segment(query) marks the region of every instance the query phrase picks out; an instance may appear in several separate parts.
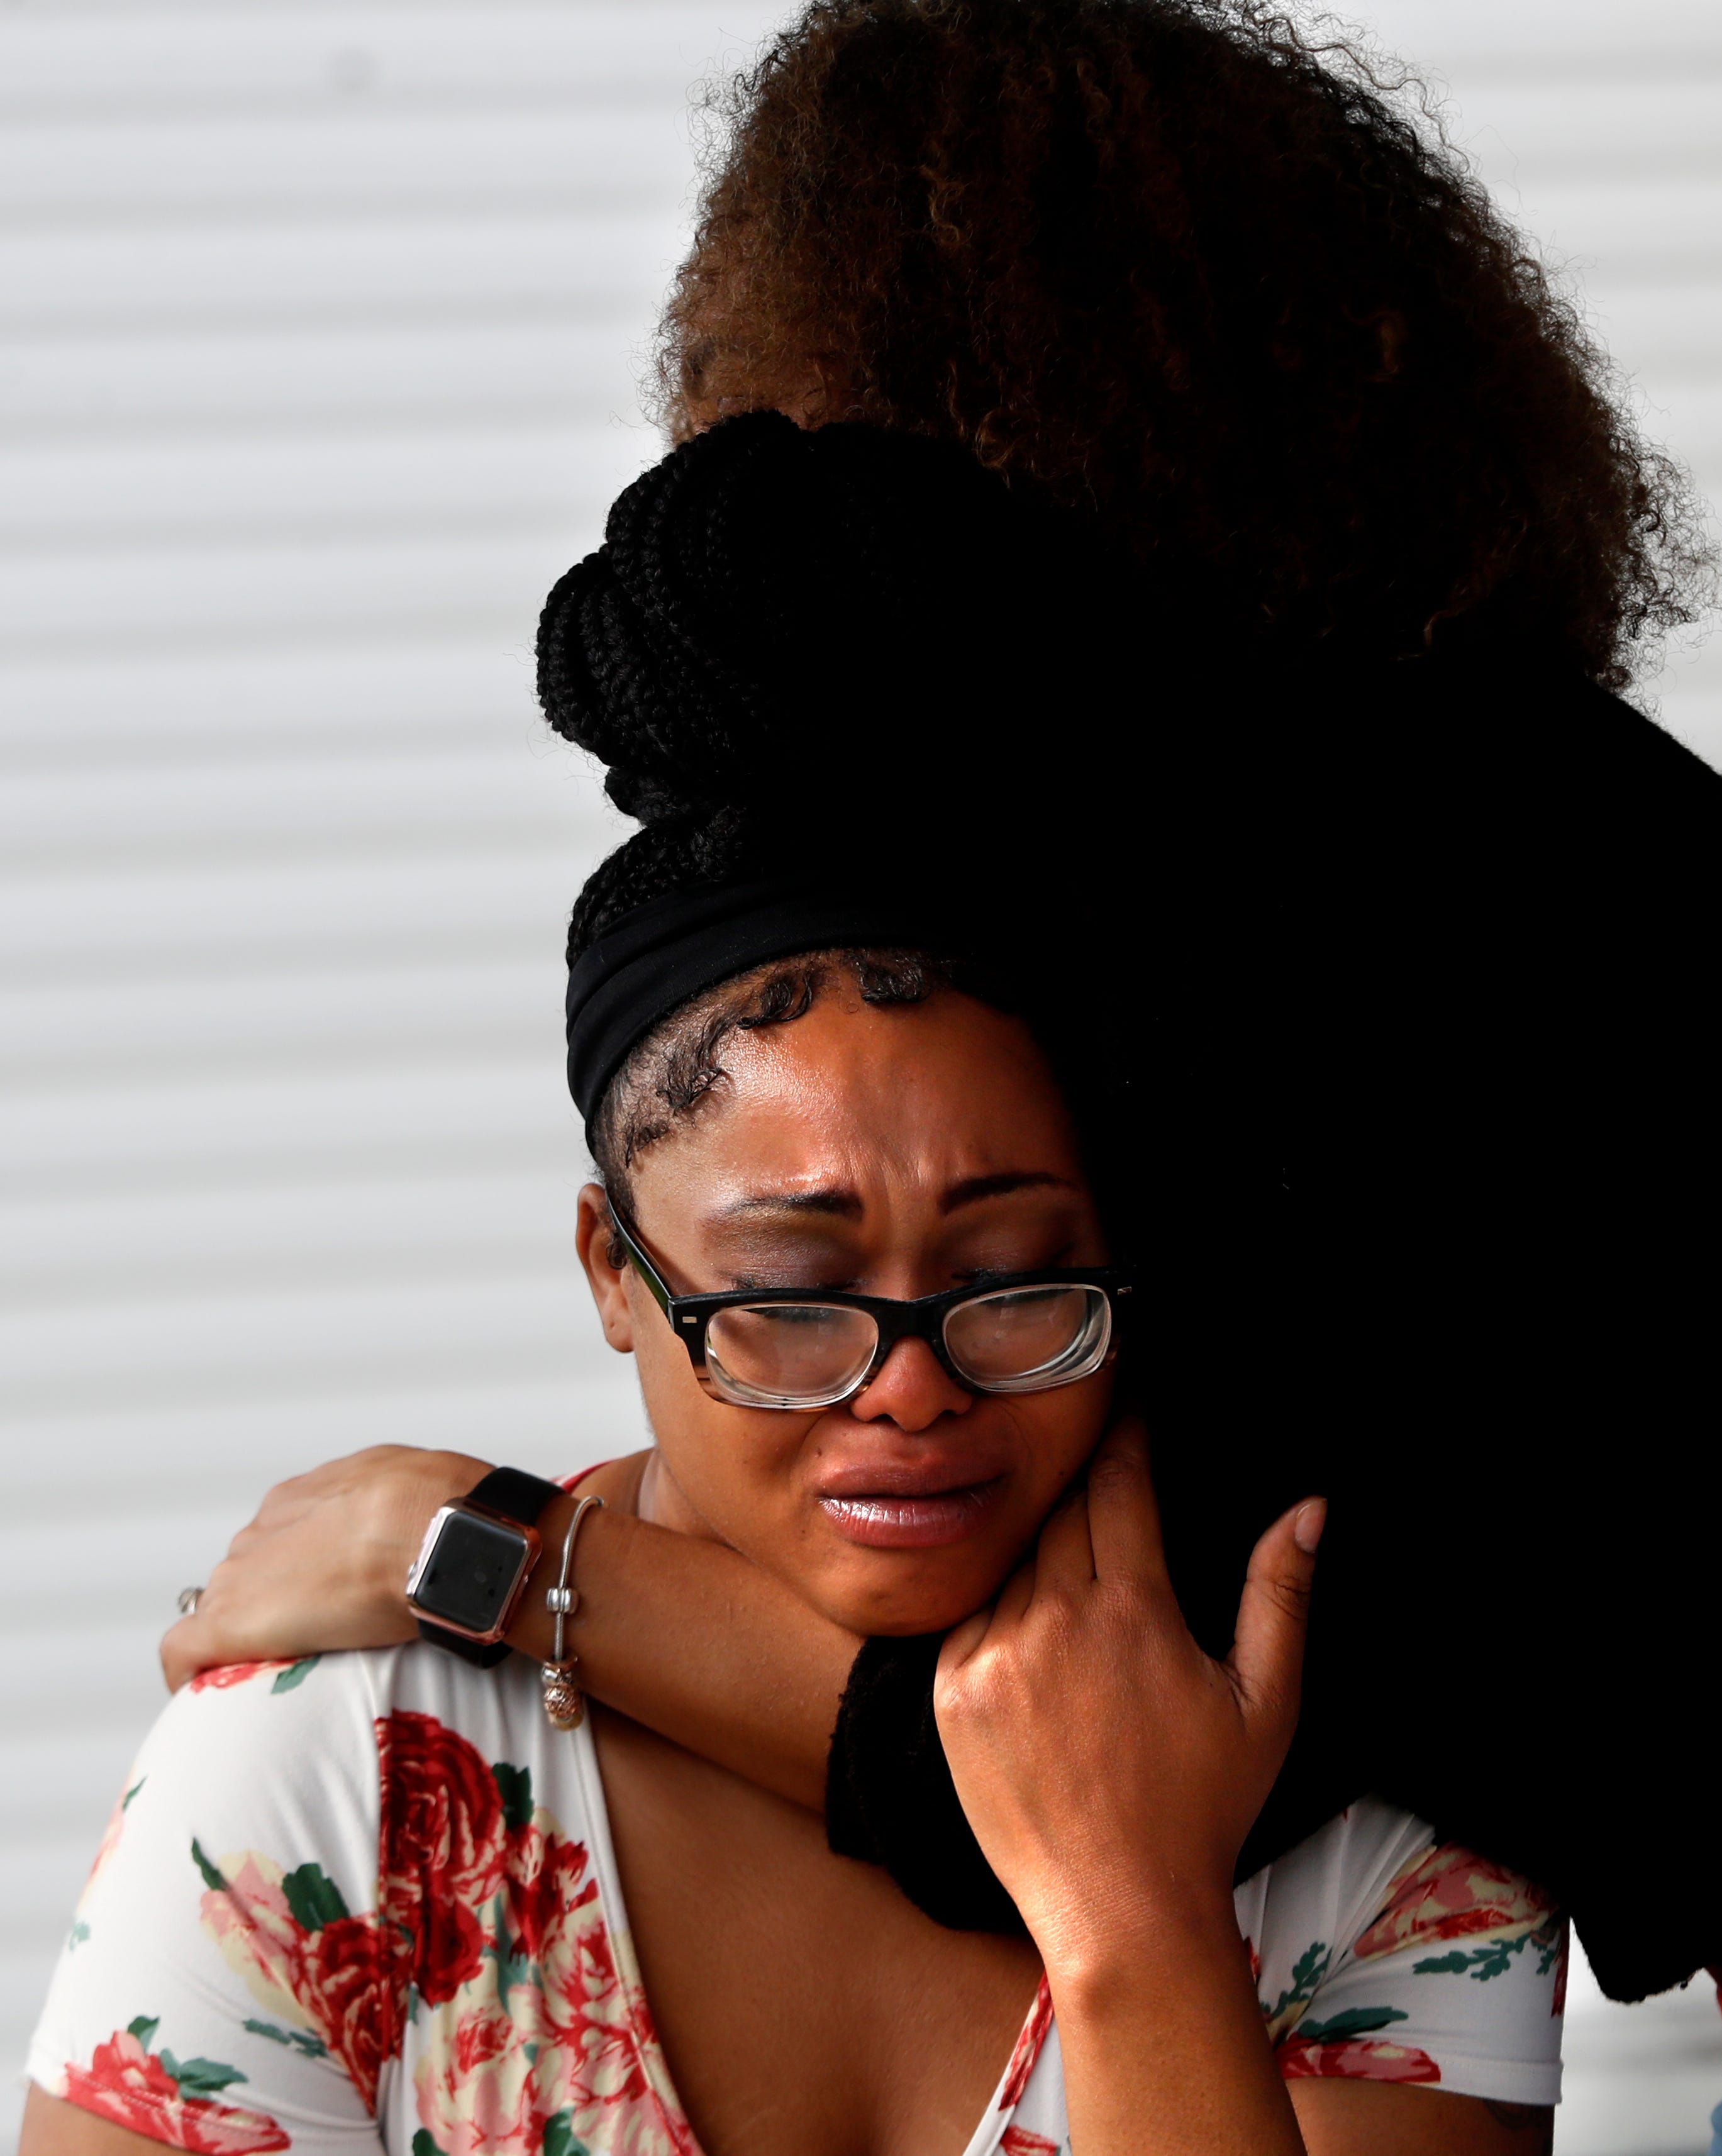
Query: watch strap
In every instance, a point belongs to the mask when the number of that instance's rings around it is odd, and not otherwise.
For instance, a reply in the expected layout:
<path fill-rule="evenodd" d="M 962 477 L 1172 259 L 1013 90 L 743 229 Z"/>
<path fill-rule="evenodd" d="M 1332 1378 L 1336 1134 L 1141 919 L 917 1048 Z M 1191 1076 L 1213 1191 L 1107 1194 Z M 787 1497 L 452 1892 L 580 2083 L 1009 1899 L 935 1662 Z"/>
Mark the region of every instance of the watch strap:
<path fill-rule="evenodd" d="M 559 1486 L 524 1471 L 506 1466 L 491 1469 L 460 1502 L 525 1527 L 533 1527 L 550 1502 L 565 1494 Z M 506 1661 L 511 1651 L 506 1640 L 486 1643 L 473 1640 L 421 1616 L 416 1620 L 419 1637 L 478 1668 L 492 1669 Z"/>
<path fill-rule="evenodd" d="M 495 1668 L 508 1657 L 511 1650 L 506 1640 L 486 1644 L 473 1640 L 420 1616 L 416 1620 L 420 1639 L 481 1669 Z"/>
<path fill-rule="evenodd" d="M 558 1485 L 522 1470 L 504 1466 L 491 1469 L 460 1501 L 526 1527 L 534 1526 L 548 1505 L 565 1494 Z"/>

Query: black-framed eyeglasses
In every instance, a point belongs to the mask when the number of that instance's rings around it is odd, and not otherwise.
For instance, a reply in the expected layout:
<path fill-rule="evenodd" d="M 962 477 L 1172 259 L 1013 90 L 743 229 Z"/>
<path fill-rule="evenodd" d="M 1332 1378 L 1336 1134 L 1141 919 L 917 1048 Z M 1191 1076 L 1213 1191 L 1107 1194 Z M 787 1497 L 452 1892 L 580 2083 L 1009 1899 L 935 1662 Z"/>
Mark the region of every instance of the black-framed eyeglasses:
<path fill-rule="evenodd" d="M 1118 1300 L 1132 1295 L 1136 1278 L 1128 1267 L 1055 1269 L 996 1277 L 986 1283 L 907 1301 L 825 1291 L 773 1288 L 675 1296 L 613 1202 L 612 1219 L 626 1255 L 689 1353 L 697 1378 L 712 1397 L 743 1406 L 804 1410 L 831 1406 L 853 1397 L 870 1382 L 899 1340 L 916 1337 L 927 1343 L 948 1376 L 970 1393 L 1026 1394 L 1071 1383 L 1096 1373 L 1114 1351 Z"/>

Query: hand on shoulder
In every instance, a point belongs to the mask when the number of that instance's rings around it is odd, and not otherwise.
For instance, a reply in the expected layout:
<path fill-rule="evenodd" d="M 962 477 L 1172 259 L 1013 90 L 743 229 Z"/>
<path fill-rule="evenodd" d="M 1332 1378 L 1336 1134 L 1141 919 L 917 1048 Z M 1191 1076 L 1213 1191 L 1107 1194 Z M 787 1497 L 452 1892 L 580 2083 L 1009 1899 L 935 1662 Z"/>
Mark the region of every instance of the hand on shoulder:
<path fill-rule="evenodd" d="M 488 1469 L 486 1461 L 455 1452 L 384 1445 L 336 1460 L 274 1486 L 212 1573 L 194 1611 L 168 1630 L 160 1648 L 168 1688 L 177 1691 L 202 1670 L 229 1664 L 287 1660 L 328 1650 L 393 1645 L 416 1635 L 404 1597 L 408 1572 L 436 1508 L 469 1491 Z"/>

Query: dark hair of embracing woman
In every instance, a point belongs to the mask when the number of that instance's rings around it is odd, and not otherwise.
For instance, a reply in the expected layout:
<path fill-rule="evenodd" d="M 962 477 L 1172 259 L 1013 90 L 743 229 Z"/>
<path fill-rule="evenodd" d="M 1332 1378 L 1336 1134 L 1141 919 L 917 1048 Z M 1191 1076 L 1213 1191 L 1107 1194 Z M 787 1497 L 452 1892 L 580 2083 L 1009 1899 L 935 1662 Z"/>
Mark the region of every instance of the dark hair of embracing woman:
<path fill-rule="evenodd" d="M 1712 1797 L 1694 1773 L 1716 1476 L 1707 1432 L 1714 1271 L 1702 1256 L 1722 1199 L 1711 978 L 1722 817 L 1716 778 L 1615 696 L 1535 663 L 1297 670 L 1186 644 L 1159 589 L 1089 519 L 1027 502 L 954 446 L 853 424 L 807 430 L 765 412 L 718 423 L 641 477 L 614 506 L 604 547 L 561 579 L 540 628 L 540 692 L 553 724 L 608 763 L 609 792 L 645 825 L 595 871 L 573 914 L 571 956 L 653 898 L 813 863 L 830 880 L 923 877 L 956 889 L 977 929 L 957 979 L 1034 1023 L 1072 1097 L 1114 1235 L 1152 1282 L 1129 1383 L 1149 1411 L 1169 1561 L 1192 1629 L 1222 1650 L 1250 1542 L 1279 1507 L 1315 1488 L 1331 1496 L 1297 1743 L 1245 1856 L 1262 1863 L 1370 1788 L 1562 1896 L 1609 1990 L 1638 1996 L 1722 1957 L 1722 1887 L 1703 1864 Z M 870 1661 L 835 1758 L 830 1820 L 848 1853 L 878 1856 L 923 1906 L 965 1924 L 1007 1920 L 960 1816 L 931 1720 L 926 1648 L 900 1641 Z M 793 963 L 676 1012 L 621 1070 L 592 1132 L 607 1180 L 716 1082 L 727 1026 L 793 1020 L 818 983 Z M 943 953 L 842 957 L 888 998 L 924 993 Z M 1681 1876 L 1678 1896 L 1648 1909 L 1630 1856 L 1654 1835 Z"/>
<path fill-rule="evenodd" d="M 813 0 L 715 103 L 717 126 L 696 239 L 666 310 L 661 360 L 665 408 L 679 439 L 723 413 L 763 405 L 964 441 L 990 469 L 1098 515 L 1153 562 L 1205 565 L 1241 634 L 1280 649 L 1330 639 L 1389 655 L 1475 636 L 1512 635 L 1562 653 L 1605 686 L 1625 684 L 1638 635 L 1687 619 L 1702 573 L 1701 528 L 1676 471 L 1637 437 L 1579 316 L 1438 134 L 1404 74 L 1258 0 Z"/>
<path fill-rule="evenodd" d="M 1722 1215 L 1722 1064 L 1713 988 L 1722 855 L 1722 783 L 1615 695 L 1634 642 L 1694 605 L 1704 564 L 1678 484 L 1608 406 L 1601 364 L 1479 195 L 1351 69 L 1245 0 L 817 0 L 748 81 L 669 319 L 670 390 L 683 444 L 618 501 L 604 547 L 552 593 L 540 634 L 540 690 L 552 724 L 608 765 L 610 797 L 644 826 L 597 870 L 573 912 L 571 957 L 648 900 L 813 863 L 829 878 L 938 880 L 986 932 L 963 982 L 1030 1017 L 1072 1094 L 1114 1234 L 1151 1277 L 1130 1381 L 1148 1412 L 1173 1576 L 1197 1637 L 1223 1647 L 1250 1542 L 1279 1506 L 1318 1489 L 1330 1496 L 1298 1740 L 1247 1855 L 1261 1862 L 1369 1788 L 1554 1890 L 1570 1906 L 1605 1990 L 1637 1997 L 1722 1958 L 1704 1702 L 1713 1697 L 1714 1220 Z M 876 1693 L 923 1768 L 832 1807 L 904 1884 L 968 1878 L 964 1921 L 988 1921 L 907 1642 Z M 592 1132 L 607 1179 L 715 1082 L 726 1026 L 789 1019 L 816 985 L 790 970 L 681 1014 L 623 1070 Z M 881 953 L 880 992 L 921 993 L 928 954 Z"/>

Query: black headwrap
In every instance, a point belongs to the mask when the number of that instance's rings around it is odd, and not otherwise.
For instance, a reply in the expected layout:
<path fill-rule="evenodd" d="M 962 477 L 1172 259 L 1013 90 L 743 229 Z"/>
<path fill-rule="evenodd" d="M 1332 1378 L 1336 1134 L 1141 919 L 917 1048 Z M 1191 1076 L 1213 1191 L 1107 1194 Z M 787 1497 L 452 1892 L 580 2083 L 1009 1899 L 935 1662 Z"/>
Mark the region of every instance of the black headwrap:
<path fill-rule="evenodd" d="M 948 905 L 930 891 L 840 888 L 834 880 L 790 876 L 727 884 L 701 883 L 663 896 L 627 913 L 593 942 L 571 965 L 566 1004 L 568 1084 L 571 1094 L 589 1126 L 612 1079 L 635 1044 L 662 1019 L 706 989 L 770 960 L 821 948 L 949 947 L 955 932 Z"/>
<path fill-rule="evenodd" d="M 1635 1998 L 1722 1958 L 1722 1876 L 1714 1860 L 1722 1129 L 1716 951 L 1722 937 L 1722 783 L 1629 706 L 1529 652 L 1246 675 L 1224 616 L 1143 570 L 1097 564 L 1078 520 L 1033 515 L 948 444 L 759 415 L 724 424 L 669 457 L 617 503 L 606 544 L 553 593 L 540 643 L 541 686 L 552 721 L 609 764 L 611 794 L 646 825 L 588 885 L 571 933 L 570 1082 L 588 1115 L 633 1038 L 723 970 L 815 944 L 919 939 L 907 868 L 956 853 L 971 924 L 1024 900 L 1004 937 L 1042 1012 L 1063 993 L 1077 1084 L 1094 1019 L 1126 1020 L 1112 1136 L 1154 1163 L 1127 1210 L 1161 1317 L 1135 1358 L 1175 1584 L 1196 1636 L 1224 1652 L 1251 1540 L 1286 1502 L 1321 1490 L 1333 1506 L 1318 1574 L 1298 1738 L 1243 1858 L 1265 1863 L 1366 1789 L 1545 1885 L 1570 1907 L 1605 1991 Z M 1012 1920 L 956 1806 L 930 1713 L 932 1643 L 878 1641 L 858 1661 L 832 1754 L 830 1822 L 837 1846 L 882 1861 L 921 1905 L 960 1925 Z"/>

